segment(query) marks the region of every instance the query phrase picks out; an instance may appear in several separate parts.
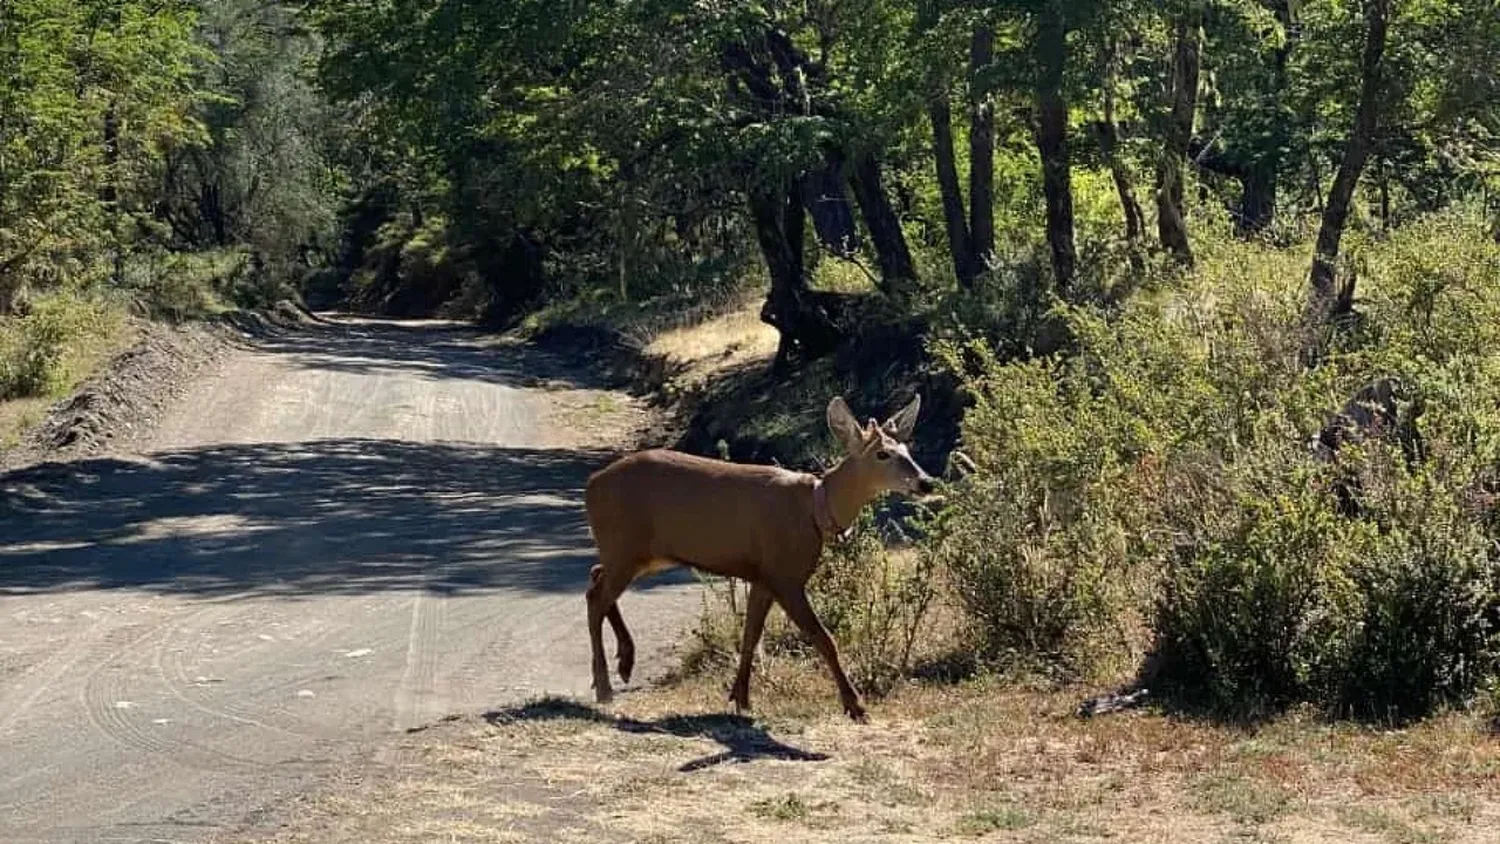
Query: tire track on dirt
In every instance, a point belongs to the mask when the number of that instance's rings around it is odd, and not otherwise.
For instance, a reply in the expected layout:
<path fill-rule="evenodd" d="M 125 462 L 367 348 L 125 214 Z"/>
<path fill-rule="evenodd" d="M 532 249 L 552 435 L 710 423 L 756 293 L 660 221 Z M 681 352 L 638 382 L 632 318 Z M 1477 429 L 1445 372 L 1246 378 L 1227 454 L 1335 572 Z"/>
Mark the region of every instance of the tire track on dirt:
<path fill-rule="evenodd" d="M 10 682 L 11 690 L 0 699 L 0 740 L 4 739 L 30 708 L 76 665 L 88 655 L 90 648 L 102 638 L 105 618 L 96 612 L 89 627 L 72 635 L 63 646 Z"/>
<path fill-rule="evenodd" d="M 227 702 L 217 705 L 191 695 L 188 690 L 199 687 L 199 682 L 189 678 L 182 663 L 182 653 L 178 650 L 170 650 L 168 646 L 174 634 L 183 628 L 185 624 L 171 625 L 156 647 L 153 664 L 157 677 L 172 697 L 193 709 L 214 718 L 227 720 L 296 739 L 316 740 L 316 736 L 259 720 L 251 715 L 252 710 Z"/>
<path fill-rule="evenodd" d="M 405 666 L 395 697 L 393 726 L 396 731 L 403 731 L 421 725 L 425 703 L 436 691 L 439 648 L 442 638 L 443 622 L 447 612 L 447 601 L 440 597 L 434 597 L 429 593 L 428 584 L 424 583 L 415 593 L 411 602 L 411 617 Z"/>
<path fill-rule="evenodd" d="M 127 655 L 138 653 L 148 640 L 163 633 L 172 621 L 163 620 L 112 652 L 88 673 L 79 694 L 79 700 L 90 723 L 105 737 L 121 747 L 144 751 L 163 758 L 173 764 L 213 772 L 229 767 L 265 768 L 267 763 L 224 752 L 189 740 L 174 737 L 144 727 L 127 713 L 140 709 L 140 703 L 130 699 L 124 673 L 133 667 L 127 660 Z M 170 718 L 161 723 L 153 726 L 170 726 Z M 210 611 L 204 609 L 192 614 L 190 618 Z M 140 676 L 143 672 L 135 671 L 134 676 Z"/>

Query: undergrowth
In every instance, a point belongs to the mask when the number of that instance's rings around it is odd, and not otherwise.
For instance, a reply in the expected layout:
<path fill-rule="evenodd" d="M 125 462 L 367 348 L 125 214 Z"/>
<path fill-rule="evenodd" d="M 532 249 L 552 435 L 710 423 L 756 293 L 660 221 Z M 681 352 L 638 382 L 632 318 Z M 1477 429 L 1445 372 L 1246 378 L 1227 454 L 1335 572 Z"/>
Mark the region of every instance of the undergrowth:
<path fill-rule="evenodd" d="M 70 388 L 88 374 L 87 370 L 95 364 L 100 349 L 108 344 L 122 329 L 124 314 L 121 308 L 104 301 L 62 293 L 35 300 L 24 316 L 0 317 L 0 399 L 56 396 Z"/>
<path fill-rule="evenodd" d="M 1127 298 L 1022 306 L 1037 282 L 1029 261 L 999 267 L 966 302 L 939 297 L 933 311 L 933 358 L 962 383 L 968 403 L 959 444 L 973 470 L 949 482 L 943 506 L 908 531 L 916 543 L 894 554 L 871 522 L 847 545 L 830 547 L 810 589 L 861 687 L 879 693 L 912 673 L 913 642 L 996 669 L 1098 684 L 1134 676 L 1168 704 L 1240 719 L 1308 703 L 1330 714 L 1402 723 L 1448 707 L 1492 706 L 1500 676 L 1500 516 L 1500 284 L 1500 250 L 1479 215 L 1457 208 L 1362 244 L 1356 317 L 1334 335 L 1318 367 L 1305 365 L 1305 252 L 1205 237 L 1192 272 L 1149 269 Z M 774 403 L 746 406 L 751 429 L 766 412 L 792 420 L 810 444 L 821 439 L 821 418 Z M 1389 407 L 1358 407 L 1353 397 L 1386 382 L 1398 385 Z M 924 630 L 925 620 L 957 613 L 953 632 Z M 722 622 L 727 656 L 737 653 L 737 625 Z M 790 633 L 767 651 L 802 653 Z M 841 385 L 847 372 L 816 377 L 823 388 Z M 1331 428 L 1342 408 L 1356 423 Z"/>

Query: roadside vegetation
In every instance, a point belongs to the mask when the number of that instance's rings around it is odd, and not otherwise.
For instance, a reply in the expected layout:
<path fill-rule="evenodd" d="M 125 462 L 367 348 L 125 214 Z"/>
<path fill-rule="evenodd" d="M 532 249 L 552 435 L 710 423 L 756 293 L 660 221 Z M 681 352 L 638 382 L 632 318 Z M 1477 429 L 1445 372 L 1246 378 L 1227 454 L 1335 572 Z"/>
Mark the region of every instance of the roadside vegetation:
<path fill-rule="evenodd" d="M 132 342 L 145 319 L 177 323 L 237 307 L 262 307 L 297 294 L 297 285 L 312 269 L 326 263 L 339 198 L 330 115 L 301 66 L 315 50 L 314 40 L 289 6 L 233 0 L 178 2 L 20 0 L 0 7 L 0 393 L 0 442 L 10 443 L 41 417 L 47 404 L 65 394 Z"/>

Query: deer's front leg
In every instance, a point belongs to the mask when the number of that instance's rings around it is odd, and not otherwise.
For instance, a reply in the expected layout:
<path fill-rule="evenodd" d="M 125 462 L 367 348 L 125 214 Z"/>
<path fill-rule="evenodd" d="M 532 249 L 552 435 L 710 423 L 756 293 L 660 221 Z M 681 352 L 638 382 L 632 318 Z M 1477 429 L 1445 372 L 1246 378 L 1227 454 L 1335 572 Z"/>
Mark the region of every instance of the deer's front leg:
<path fill-rule="evenodd" d="M 749 707 L 749 689 L 754 653 L 763 632 L 764 623 L 772 601 L 772 593 L 763 583 L 753 583 L 748 597 L 743 635 L 742 648 L 737 676 L 731 690 L 730 698 L 739 712 L 747 711 Z"/>
<path fill-rule="evenodd" d="M 837 685 L 844 710 L 850 718 L 858 722 L 867 721 L 867 715 L 856 692 L 842 668 L 836 645 L 816 615 L 807 599 L 804 586 L 798 585 L 778 589 L 775 594 L 787 614 L 809 638 L 827 663 Z"/>

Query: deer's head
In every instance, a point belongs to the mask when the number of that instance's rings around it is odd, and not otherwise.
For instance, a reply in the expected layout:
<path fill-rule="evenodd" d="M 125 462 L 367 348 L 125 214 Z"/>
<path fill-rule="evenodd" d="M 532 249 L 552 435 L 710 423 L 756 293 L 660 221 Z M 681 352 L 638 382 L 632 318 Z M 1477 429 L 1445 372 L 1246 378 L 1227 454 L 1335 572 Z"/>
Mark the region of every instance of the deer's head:
<path fill-rule="evenodd" d="M 842 397 L 834 397 L 827 407 L 827 422 L 849 454 L 840 468 L 848 473 L 857 487 L 865 491 L 867 500 L 886 492 L 895 492 L 908 495 L 927 495 L 935 490 L 934 480 L 911 457 L 908 446 L 913 434 L 920 408 L 920 396 L 915 396 L 911 402 L 882 424 L 871 418 L 861 427 Z"/>

